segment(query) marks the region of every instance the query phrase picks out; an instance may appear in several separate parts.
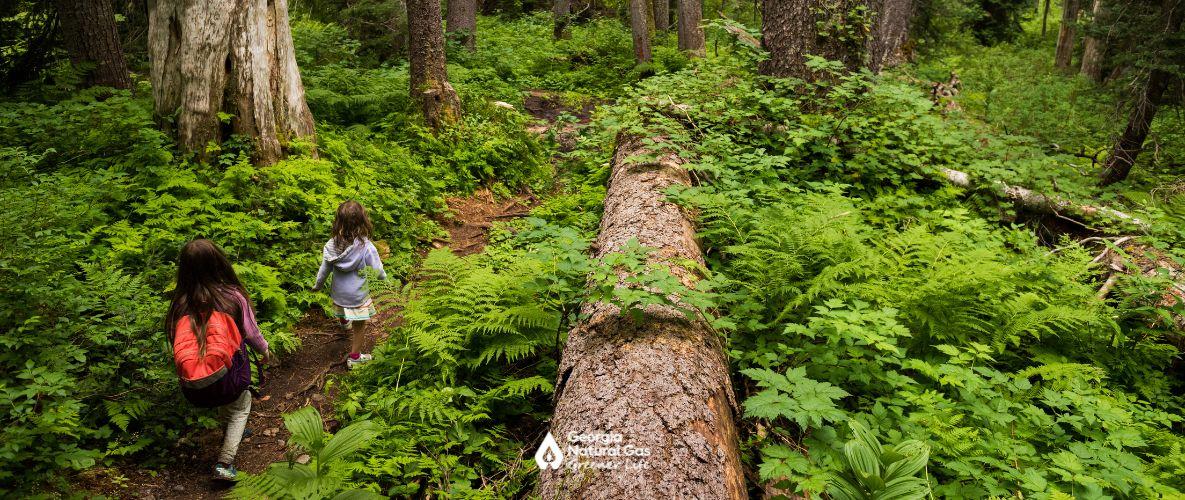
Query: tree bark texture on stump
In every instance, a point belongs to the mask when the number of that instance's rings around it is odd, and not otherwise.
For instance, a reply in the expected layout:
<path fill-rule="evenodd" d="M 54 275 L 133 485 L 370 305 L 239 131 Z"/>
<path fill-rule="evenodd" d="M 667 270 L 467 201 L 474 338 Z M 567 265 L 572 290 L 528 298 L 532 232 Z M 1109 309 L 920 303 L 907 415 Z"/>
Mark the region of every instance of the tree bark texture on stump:
<path fill-rule="evenodd" d="M 72 64 L 76 66 L 90 64 L 94 66 L 86 75 L 87 84 L 125 89 L 130 89 L 132 85 L 118 32 L 112 0 L 54 0 L 61 24 L 62 35 Z"/>
<path fill-rule="evenodd" d="M 1105 186 L 1126 180 L 1147 138 L 1165 92 L 1175 77 L 1158 66 L 1149 71 L 1143 87 L 1136 95 L 1126 128 L 1113 147 L 1100 175 L 1100 184 Z M 1185 0 L 1164 0 L 1162 14 L 1165 21 L 1163 28 L 1163 35 L 1171 35 L 1178 32 L 1185 17 Z"/>
<path fill-rule="evenodd" d="M 654 26 L 656 31 L 661 32 L 668 31 L 670 26 L 670 0 L 653 0 L 653 4 Z"/>
<path fill-rule="evenodd" d="M 649 469 L 573 470 L 567 456 L 561 469 L 541 471 L 538 492 L 546 499 L 691 498 L 746 499 L 734 414 L 736 404 L 719 335 L 700 319 L 691 320 L 673 306 L 648 306 L 638 318 L 608 303 L 596 302 L 582 306 L 583 321 L 572 329 L 563 351 L 556 392 L 557 403 L 550 431 L 562 444 L 571 433 L 621 433 L 622 444 L 650 449 Z M 641 160 L 635 155 L 652 153 L 640 136 L 620 135 L 617 141 L 595 254 L 598 259 L 623 250 L 632 239 L 654 251 L 647 259 L 666 267 L 689 287 L 699 278 L 694 270 L 683 267 L 682 262 L 704 263 L 691 220 L 681 208 L 667 200 L 663 190 L 674 185 L 689 185 L 690 179 L 681 159 L 669 152 L 660 152 L 657 159 Z"/>
<path fill-rule="evenodd" d="M 1081 64 L 1080 73 L 1084 76 L 1096 82 L 1101 81 L 1103 56 L 1105 51 L 1105 44 L 1104 40 L 1095 35 L 1088 33 L 1085 38 L 1083 54 Z M 1096 27 L 1100 24 L 1102 12 L 1102 0 L 1093 0 L 1091 10 L 1091 18 L 1092 22 Z"/>
<path fill-rule="evenodd" d="M 793 77 L 812 82 L 820 77 L 806 66 L 807 54 L 841 62 L 848 70 L 856 70 L 862 62 L 863 40 L 861 27 L 845 17 L 847 13 L 854 12 L 860 0 L 842 0 L 830 3 L 817 0 L 761 0 L 762 26 L 762 46 L 770 56 L 759 64 L 759 70 L 762 74 L 778 77 Z M 830 31 L 820 32 L 820 23 L 825 25 L 843 27 L 856 31 L 845 36 Z"/>
<path fill-rule="evenodd" d="M 677 25 L 678 45 L 679 49 L 693 56 L 703 56 L 705 52 L 705 36 L 702 26 L 702 0 L 677 0 Z"/>
<path fill-rule="evenodd" d="M 477 0 L 448 0 L 447 11 L 447 29 L 450 35 L 460 42 L 463 47 L 470 51 L 475 51 Z"/>
<path fill-rule="evenodd" d="M 649 34 L 649 26 L 648 17 L 649 11 L 648 0 L 630 0 L 629 5 L 629 10 L 630 22 L 635 59 L 639 62 L 649 62 L 652 60 Z"/>
<path fill-rule="evenodd" d="M 1055 67 L 1065 70 L 1068 70 L 1071 66 L 1076 34 L 1076 25 L 1079 7 L 1079 0 L 1064 0 L 1063 7 L 1063 13 L 1056 47 L 1055 60 Z"/>
<path fill-rule="evenodd" d="M 571 14 L 571 0 L 554 0 L 553 5 L 553 20 L 554 24 L 553 31 L 553 38 L 557 40 L 565 38 L 567 28 L 570 22 Z"/>
<path fill-rule="evenodd" d="M 867 46 L 868 58 L 868 67 L 874 73 L 880 73 L 883 69 L 898 65 L 904 60 L 903 49 L 909 34 L 911 20 L 913 13 L 913 0 L 873 0 L 872 4 L 874 16 L 872 30 Z"/>
<path fill-rule="evenodd" d="M 412 98 L 420 103 L 426 122 L 434 131 L 445 125 L 455 123 L 460 120 L 460 100 L 455 90 L 447 80 L 447 73 L 442 23 L 439 0 L 408 0 L 410 77 L 410 89 Z"/>
<path fill-rule="evenodd" d="M 222 141 L 231 133 L 247 136 L 255 140 L 255 161 L 270 165 L 283 157 L 283 146 L 293 139 L 314 137 L 314 125 L 296 63 L 287 15 L 287 0 L 237 0 L 216 3 L 197 0 L 150 0 L 148 49 L 152 64 L 151 75 L 156 112 L 183 150 L 204 155 L 208 143 Z"/>

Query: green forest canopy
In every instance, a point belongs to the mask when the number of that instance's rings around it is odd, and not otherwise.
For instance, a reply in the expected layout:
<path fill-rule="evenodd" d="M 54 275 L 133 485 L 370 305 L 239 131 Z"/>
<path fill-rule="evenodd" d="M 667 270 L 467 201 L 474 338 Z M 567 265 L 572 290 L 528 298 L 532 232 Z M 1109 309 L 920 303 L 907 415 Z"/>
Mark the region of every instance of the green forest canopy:
<path fill-rule="evenodd" d="M 195 148 L 178 139 L 187 109 L 161 113 L 151 15 L 142 3 L 88 0 L 71 15 L 52 2 L 0 2 L 0 264 L 0 495 L 99 490 L 120 496 L 126 475 L 183 468 L 193 435 L 220 432 L 211 414 L 189 407 L 178 393 L 162 325 L 180 246 L 194 237 L 211 238 L 226 250 L 251 295 L 265 336 L 282 357 L 302 349 L 295 325 L 331 304 L 309 288 L 337 203 L 354 198 L 369 208 L 393 284 L 373 292 L 403 306 L 366 368 L 334 376 L 334 415 L 350 453 L 326 454 L 308 424 L 288 444 L 314 455 L 313 487 L 283 474 L 287 461 L 243 476 L 234 495 L 328 497 L 354 488 L 389 497 L 519 498 L 534 493 L 540 472 L 531 458 L 551 420 L 565 333 L 581 322 L 580 304 L 601 299 L 639 313 L 652 304 L 673 304 L 708 322 L 721 339 L 737 404 L 738 451 L 748 493 L 872 498 L 902 477 L 896 497 L 1141 498 L 1185 495 L 1185 168 L 1180 1 L 1023 2 L 988 0 L 702 2 L 704 43 L 690 48 L 671 4 L 669 30 L 657 29 L 647 2 L 567 3 L 568 14 L 555 17 L 552 5 L 489 0 L 479 7 L 470 51 L 446 7 L 441 59 L 432 59 L 431 37 L 407 37 L 440 2 L 309 0 L 288 5 L 293 55 L 316 134 L 280 134 L 282 155 L 260 155 L 261 140 L 231 108 L 207 116 L 212 139 Z M 633 248 L 614 261 L 591 259 L 616 140 L 629 134 L 660 138 L 651 149 L 680 157 L 695 182 L 665 193 L 694 216 L 706 264 L 696 289 L 659 277 L 617 289 L 617 270 L 646 268 L 647 248 Z M 480 190 L 537 197 L 529 214 L 493 225 L 483 252 L 463 257 L 432 245 L 447 235 L 448 198 Z M 811 14 L 807 33 L 762 22 L 793 6 Z M 454 90 L 459 109 L 442 111 L 424 97 Z M 416 76 L 437 63 L 448 80 Z M 315 411 L 302 409 L 287 420 L 317 422 Z M 885 54 L 883 72 L 866 67 L 876 53 Z M 554 112 L 531 116 L 540 96 Z M 641 4 L 643 33 L 630 33 Z M 904 28 L 881 25 L 895 12 Z"/>

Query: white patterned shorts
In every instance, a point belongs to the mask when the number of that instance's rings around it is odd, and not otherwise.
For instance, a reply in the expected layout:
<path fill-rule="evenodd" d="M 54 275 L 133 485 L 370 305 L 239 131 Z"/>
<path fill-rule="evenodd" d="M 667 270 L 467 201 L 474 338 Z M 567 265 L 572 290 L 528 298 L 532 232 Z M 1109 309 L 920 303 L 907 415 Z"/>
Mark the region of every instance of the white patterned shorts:
<path fill-rule="evenodd" d="M 377 314 L 371 299 L 368 298 L 363 304 L 355 307 L 345 307 L 335 304 L 335 315 L 339 318 L 349 321 L 362 321 L 369 320 Z"/>

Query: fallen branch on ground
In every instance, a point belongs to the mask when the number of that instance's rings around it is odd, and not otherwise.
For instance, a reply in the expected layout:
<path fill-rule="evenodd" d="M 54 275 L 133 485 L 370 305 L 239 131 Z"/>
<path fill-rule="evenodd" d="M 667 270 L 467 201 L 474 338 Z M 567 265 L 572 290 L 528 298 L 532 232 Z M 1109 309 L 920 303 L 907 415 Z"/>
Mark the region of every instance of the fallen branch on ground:
<path fill-rule="evenodd" d="M 1002 181 L 992 181 L 992 186 L 998 196 L 1012 201 L 1019 207 L 1032 212 L 1051 215 L 1064 216 L 1068 215 L 1080 218 L 1092 218 L 1098 216 L 1107 217 L 1131 224 L 1145 231 L 1149 229 L 1148 223 L 1127 213 L 1109 208 L 1090 205 L 1080 204 L 1058 196 L 1049 196 L 1020 186 L 1010 185 Z M 941 171 L 946 180 L 957 186 L 967 188 L 974 188 L 970 174 L 952 169 L 942 169 Z"/>

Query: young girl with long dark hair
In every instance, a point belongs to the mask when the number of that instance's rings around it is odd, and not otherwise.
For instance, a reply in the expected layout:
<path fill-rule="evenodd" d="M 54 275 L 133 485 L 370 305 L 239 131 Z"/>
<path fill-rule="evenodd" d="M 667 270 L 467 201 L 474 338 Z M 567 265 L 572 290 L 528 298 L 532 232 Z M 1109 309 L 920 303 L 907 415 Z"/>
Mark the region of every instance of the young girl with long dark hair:
<path fill-rule="evenodd" d="M 269 345 L 261 334 L 247 293 L 226 256 L 213 242 L 203 239 L 188 242 L 182 249 L 178 261 L 176 288 L 166 319 L 169 340 L 172 345 L 183 393 L 190 402 L 200 407 L 218 407 L 227 424 L 224 441 L 213 471 L 218 478 L 233 480 L 236 473 L 233 463 L 251 409 L 250 366 L 244 343 L 263 355 L 265 361 L 270 360 Z"/>
<path fill-rule="evenodd" d="M 356 201 L 346 201 L 338 207 L 332 227 L 332 237 L 324 244 L 321 263 L 313 290 L 319 290 L 332 273 L 331 293 L 336 315 L 345 329 L 352 330 L 351 351 L 347 359 L 347 366 L 352 369 L 372 359 L 372 355 L 361 352 L 364 345 L 365 333 L 368 321 L 377 314 L 368 290 L 365 277 L 360 274 L 363 269 L 372 268 L 377 272 L 379 278 L 385 280 L 386 276 L 378 251 L 370 240 L 373 228 L 364 207 Z"/>

